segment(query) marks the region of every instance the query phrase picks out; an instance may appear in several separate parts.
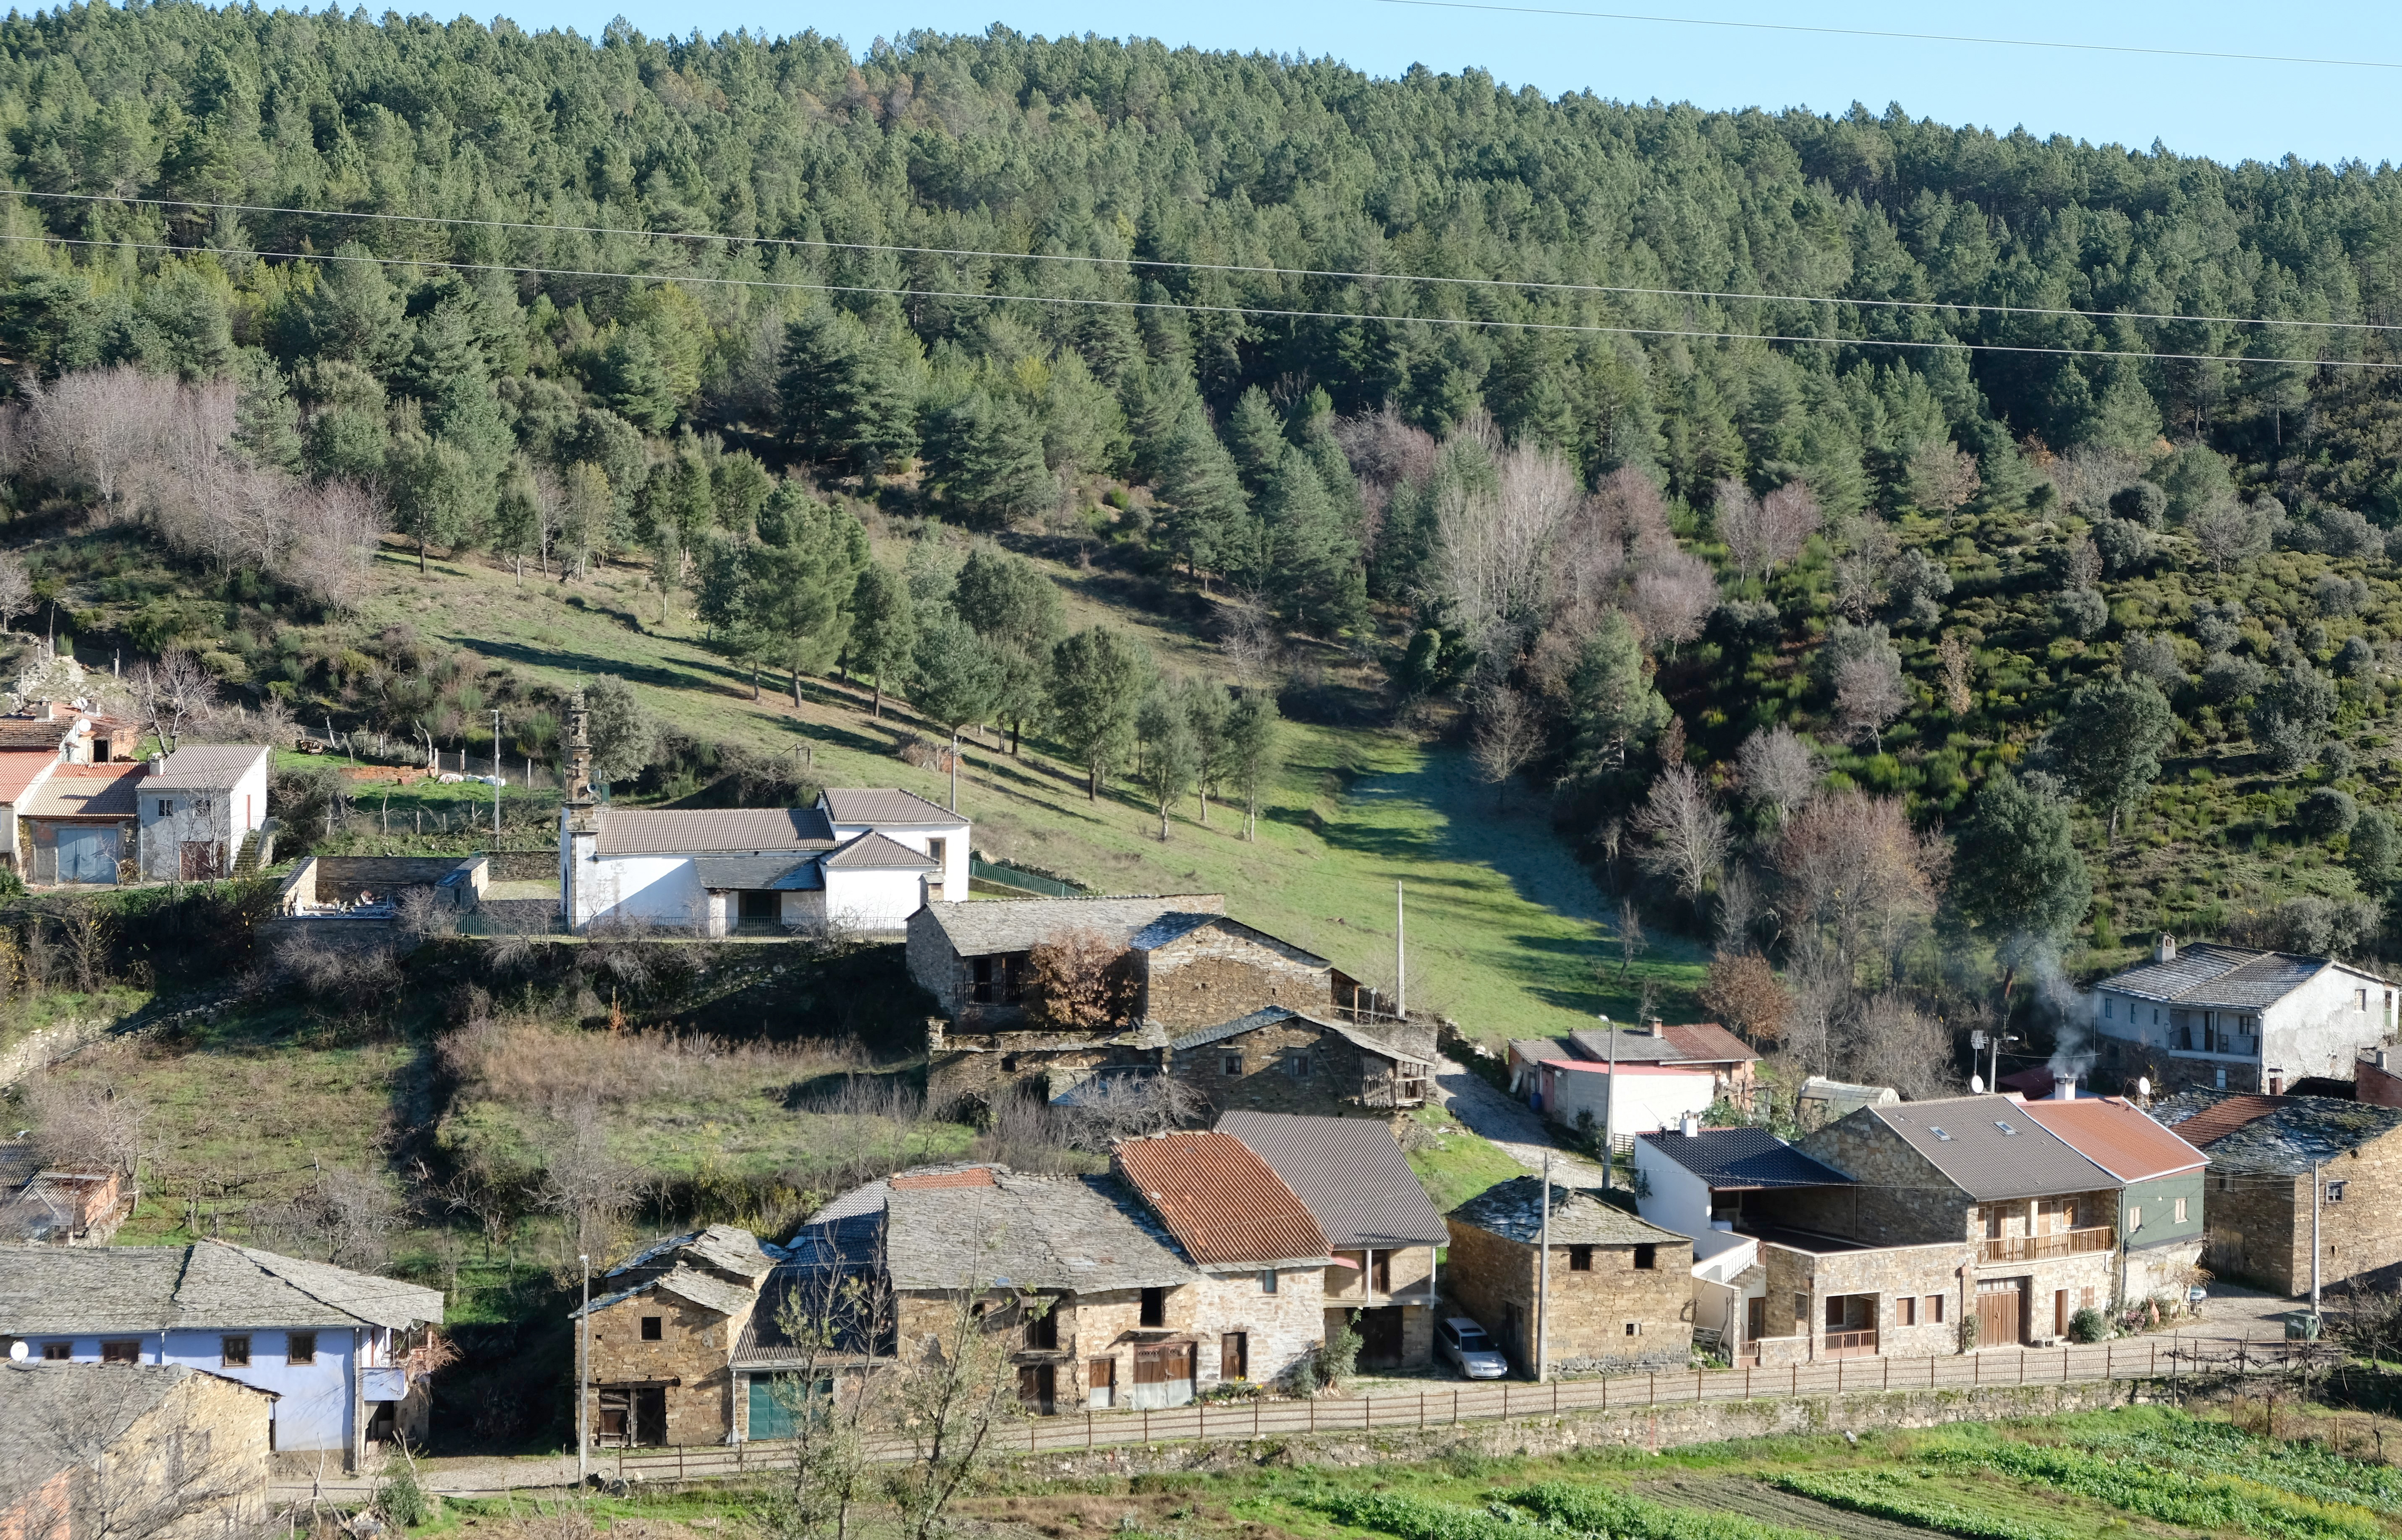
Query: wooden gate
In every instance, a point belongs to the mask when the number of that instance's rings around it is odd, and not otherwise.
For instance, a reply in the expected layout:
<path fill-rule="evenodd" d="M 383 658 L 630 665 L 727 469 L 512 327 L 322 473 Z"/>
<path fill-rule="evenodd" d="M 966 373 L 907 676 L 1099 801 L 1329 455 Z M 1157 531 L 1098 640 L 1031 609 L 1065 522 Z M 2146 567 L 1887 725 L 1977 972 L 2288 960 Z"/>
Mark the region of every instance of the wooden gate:
<path fill-rule="evenodd" d="M 1984 1347 L 2019 1345 L 2023 1341 L 2022 1327 L 2023 1309 L 2022 1280 L 1982 1281 L 1978 1285 L 1977 1302 L 1979 1316 L 1978 1346 Z"/>

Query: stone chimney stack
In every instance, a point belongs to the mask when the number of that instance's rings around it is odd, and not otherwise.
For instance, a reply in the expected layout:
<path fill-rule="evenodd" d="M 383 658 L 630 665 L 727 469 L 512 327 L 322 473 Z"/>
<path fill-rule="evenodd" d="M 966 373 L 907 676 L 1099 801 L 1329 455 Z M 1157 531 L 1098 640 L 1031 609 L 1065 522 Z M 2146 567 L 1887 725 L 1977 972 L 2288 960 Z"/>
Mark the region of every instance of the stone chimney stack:
<path fill-rule="evenodd" d="M 1649 1035 L 1655 1038 L 1664 1038 L 1664 1027 L 1662 1020 L 1655 1016 L 1650 1021 L 1648 1028 Z"/>
<path fill-rule="evenodd" d="M 595 799 L 591 773 L 591 756 L 588 734 L 588 710 L 584 694 L 579 690 L 571 697 L 567 709 L 568 747 L 568 780 L 566 802 L 572 805 L 589 805 Z"/>
<path fill-rule="evenodd" d="M 2165 932 L 2160 932 L 2157 938 L 2154 954 L 2155 963 L 2167 963 L 2174 960 L 2176 956 L 2176 943 L 2174 937 Z"/>

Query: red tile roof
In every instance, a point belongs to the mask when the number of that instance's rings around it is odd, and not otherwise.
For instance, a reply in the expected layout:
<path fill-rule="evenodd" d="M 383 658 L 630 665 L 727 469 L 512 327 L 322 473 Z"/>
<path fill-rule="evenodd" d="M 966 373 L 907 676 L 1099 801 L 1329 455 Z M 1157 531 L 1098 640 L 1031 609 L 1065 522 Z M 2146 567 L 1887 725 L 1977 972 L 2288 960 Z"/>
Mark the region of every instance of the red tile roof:
<path fill-rule="evenodd" d="M 2231 1094 L 2173 1126 L 2173 1132 L 2183 1141 L 2199 1150 L 2257 1120 L 2275 1112 L 2285 1104 L 2282 1098 L 2258 1094 Z"/>
<path fill-rule="evenodd" d="M 2023 1107 L 2024 1113 L 2105 1171 L 2124 1181 L 2147 1180 L 2199 1167 L 2204 1162 L 2192 1145 L 2140 1110 L 2116 1098 L 2083 1097 L 2073 1100 L 2029 1101 Z"/>
<path fill-rule="evenodd" d="M 1198 1131 L 1125 1141 L 1115 1148 L 1115 1162 L 1121 1176 L 1141 1194 L 1195 1265 L 1210 1266 L 1326 1258 L 1330 1244 L 1321 1228 L 1291 1187 L 1257 1154 L 1232 1134 Z"/>
<path fill-rule="evenodd" d="M 0 749 L 0 804 L 12 804 L 21 799 L 32 784 L 44 771 L 60 763 L 55 749 Z"/>
<path fill-rule="evenodd" d="M 910 1190 L 980 1188 L 993 1188 L 997 1186 L 991 1168 L 985 1166 L 973 1166 L 962 1170 L 898 1175 L 890 1179 L 890 1187 L 896 1189 Z"/>

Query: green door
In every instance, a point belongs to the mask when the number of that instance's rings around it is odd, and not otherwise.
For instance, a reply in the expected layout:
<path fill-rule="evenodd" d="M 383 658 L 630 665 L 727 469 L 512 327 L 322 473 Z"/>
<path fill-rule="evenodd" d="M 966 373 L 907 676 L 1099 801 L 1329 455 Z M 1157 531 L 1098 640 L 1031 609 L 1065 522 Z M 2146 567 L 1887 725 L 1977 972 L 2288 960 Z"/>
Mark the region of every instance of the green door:
<path fill-rule="evenodd" d="M 794 1434 L 794 1403 L 798 1398 L 801 1377 L 796 1375 L 755 1374 L 748 1377 L 749 1438 L 754 1440 L 790 1439 Z M 808 1398 L 813 1402 L 831 1395 L 832 1382 L 821 1378 L 811 1389 Z"/>

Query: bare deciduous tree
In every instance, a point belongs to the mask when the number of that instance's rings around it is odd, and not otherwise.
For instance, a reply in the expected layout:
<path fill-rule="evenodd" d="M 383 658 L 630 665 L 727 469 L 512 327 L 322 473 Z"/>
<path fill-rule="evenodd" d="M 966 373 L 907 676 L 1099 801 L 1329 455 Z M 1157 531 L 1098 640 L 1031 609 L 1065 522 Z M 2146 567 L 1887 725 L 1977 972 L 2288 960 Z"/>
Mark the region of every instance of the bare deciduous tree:
<path fill-rule="evenodd" d="M 1852 1020 L 1839 1028 L 1842 1038 L 1838 1063 L 1845 1077 L 1860 1082 L 1891 1085 L 1907 1100 L 1917 1101 L 1953 1093 L 1958 1091 L 1952 1066 L 1951 1040 L 1943 1026 L 1900 991 L 1887 990 L 1867 999 Z"/>
<path fill-rule="evenodd" d="M 1627 611 L 1640 627 L 1647 641 L 1673 660 L 1681 645 L 1699 637 L 1719 597 L 1717 583 L 1705 561 L 1680 551 L 1659 559 L 1656 565 L 1636 573 L 1625 602 Z"/>
<path fill-rule="evenodd" d="M 1718 809 L 1695 771 L 1689 765 L 1674 763 L 1655 779 L 1644 805 L 1633 815 L 1633 825 L 1647 840 L 1636 859 L 1649 870 L 1669 881 L 1678 894 L 1699 908 L 1702 895 L 1722 867 L 1731 845 L 1726 816 Z"/>
<path fill-rule="evenodd" d="M 900 1430 L 915 1446 L 917 1460 L 898 1464 L 886 1479 L 886 1492 L 909 1540 L 934 1540 L 946 1531 L 952 1505 L 991 1456 L 997 1431 L 1020 1413 L 1013 1337 L 1003 1323 L 1026 1312 L 1048 1309 L 1048 1300 L 1018 1299 L 1016 1312 L 986 1283 L 990 1237 L 973 1234 L 959 1237 L 962 1282 L 946 1292 L 945 1306 L 932 1330 L 912 1337 L 904 1333 L 896 1347 L 903 1365 L 893 1389 L 893 1414 Z"/>
<path fill-rule="evenodd" d="M 1188 1083 L 1167 1073 L 1135 1075 L 1098 1075 L 1073 1089 L 1065 1110 L 1065 1135 L 1074 1148 L 1104 1153 L 1118 1142 L 1191 1127 L 1208 1112 L 1208 1102 Z"/>
<path fill-rule="evenodd" d="M 21 558 L 13 553 L 0 555 L 0 632 L 6 632 L 15 617 L 31 610 L 35 602 L 31 575 Z"/>
<path fill-rule="evenodd" d="M 150 1150 L 145 1128 L 149 1109 L 140 1099 L 109 1087 L 85 1082 L 69 1082 L 46 1074 L 31 1081 L 25 1093 L 36 1147 L 46 1163 L 55 1167 L 134 1175 Z"/>
<path fill-rule="evenodd" d="M 2271 523 L 2259 509 L 2223 496 L 2187 518 L 2185 531 L 2216 572 L 2267 552 L 2271 542 Z"/>
<path fill-rule="evenodd" d="M 1966 715 L 1975 702 L 1971 685 L 1972 650 L 1957 630 L 1945 632 L 1939 645 L 1938 653 L 1946 707 L 1956 716 Z"/>
<path fill-rule="evenodd" d="M 1618 904 L 1616 932 L 1614 939 L 1619 955 L 1618 981 L 1622 983 L 1628 979 L 1633 961 L 1648 949 L 1648 940 L 1637 907 L 1631 898 L 1622 898 Z"/>
<path fill-rule="evenodd" d="M 1700 995 L 1701 1004 L 1720 1021 L 1754 1044 L 1770 1045 L 1782 1039 L 1794 1001 L 1765 957 L 1750 952 L 1720 953 L 1713 959 Z"/>
<path fill-rule="evenodd" d="M 1882 729 L 1903 712 L 1911 701 L 1897 658 L 1890 648 L 1875 648 L 1844 660 L 1836 673 L 1836 711 L 1840 720 L 1857 736 L 1871 736 L 1874 751 L 1882 753 Z"/>
<path fill-rule="evenodd" d="M 791 1431 L 790 1458 L 761 1517 L 769 1540 L 848 1540 L 857 1520 L 857 1509 L 872 1495 L 870 1436 L 890 1420 L 892 1384 L 871 1366 L 877 1354 L 888 1352 L 896 1324 L 895 1298 L 881 1270 L 851 1267 L 836 1257 L 805 1272 L 782 1299 L 766 1301 L 788 1344 L 783 1370 L 775 1377 L 770 1393 Z"/>
<path fill-rule="evenodd" d="M 1446 484 L 1436 510 L 1436 530 L 1443 581 L 1458 622 L 1477 652 L 1495 661 L 1514 658 L 1548 612 L 1553 551 L 1584 499 L 1575 472 L 1564 460 L 1543 447 L 1522 443 L 1495 455 L 1496 481 L 1491 490 L 1459 479 Z"/>
<path fill-rule="evenodd" d="M 597 1101 L 587 1101 L 570 1109 L 545 1131 L 536 1147 L 544 1166 L 539 1198 L 545 1207 L 565 1219 L 573 1255 L 607 1256 L 624 1219 L 650 1189 L 647 1175 L 609 1148 L 607 1120 Z"/>
<path fill-rule="evenodd" d="M 1713 497 L 1717 530 L 1743 577 L 1764 573 L 1798 555 L 1823 522 L 1819 507 L 1805 483 L 1789 481 L 1762 498 L 1755 498 L 1740 481 L 1725 477 L 1715 486 Z"/>
<path fill-rule="evenodd" d="M 159 1368 L 123 1370 L 68 1363 L 0 1362 L 0 1403 L 9 1407 L 11 1437 L 0 1449 L 0 1490 L 9 1504 L 0 1513 L 13 1540 L 145 1540 L 172 1535 L 258 1535 L 268 1533 L 269 1516 L 259 1469 L 238 1457 L 210 1458 L 207 1428 L 154 1419 L 151 1442 L 137 1446 L 131 1440 L 134 1424 L 153 1405 L 136 1376 L 168 1372 Z"/>
<path fill-rule="evenodd" d="M 1923 443 L 1911 458 L 1905 469 L 1904 489 L 1912 503 L 1925 513 L 1942 516 L 1966 503 L 1982 488 L 1976 458 L 1945 440 L 1929 440 Z"/>
<path fill-rule="evenodd" d="M 406 1218 L 398 1196 L 380 1175 L 368 1170 L 334 1166 L 315 1169 L 309 1184 L 284 1203 L 254 1209 L 251 1223 L 295 1254 L 321 1258 L 338 1266 L 372 1272 L 389 1262 L 392 1237 L 402 1228 Z"/>
<path fill-rule="evenodd" d="M 170 650 L 156 662 L 138 665 L 131 677 L 132 696 L 145 724 L 167 753 L 174 752 L 188 727 L 207 718 L 218 708 L 219 693 L 216 679 L 190 653 Z"/>
<path fill-rule="evenodd" d="M 1815 794 L 1821 775 L 1814 749 L 1790 728 L 1781 725 L 1754 731 L 1742 745 L 1737 755 L 1738 780 L 1745 795 L 1757 804 L 1769 810 L 1779 827 Z"/>
<path fill-rule="evenodd" d="M 1031 949 L 1022 991 L 1028 1020 L 1051 1030 L 1067 1032 L 1109 1030 L 1123 1025 L 1133 1002 L 1124 964 L 1125 949 L 1094 930 L 1079 929 L 1065 932 Z"/>
<path fill-rule="evenodd" d="M 1787 822 L 1771 854 L 1780 883 L 1780 913 L 1789 938 L 1807 933 L 1847 976 L 1871 944 L 1891 952 L 1932 914 L 1945 875 L 1942 846 L 1918 837 L 1898 801 L 1875 798 L 1855 790 L 1825 795 L 1799 811 Z"/>
<path fill-rule="evenodd" d="M 1480 778 L 1497 787 L 1497 810 L 1505 810 L 1509 784 L 1541 749 L 1543 735 L 1539 717 L 1522 694 L 1506 686 L 1495 686 L 1480 698 L 1477 708 L 1477 722 L 1471 741 L 1471 756 Z"/>
<path fill-rule="evenodd" d="M 1263 687 L 1275 670 L 1282 640 L 1271 603 L 1256 590 L 1236 593 L 1221 611 L 1221 649 L 1234 668 L 1237 681 L 1247 689 Z"/>

